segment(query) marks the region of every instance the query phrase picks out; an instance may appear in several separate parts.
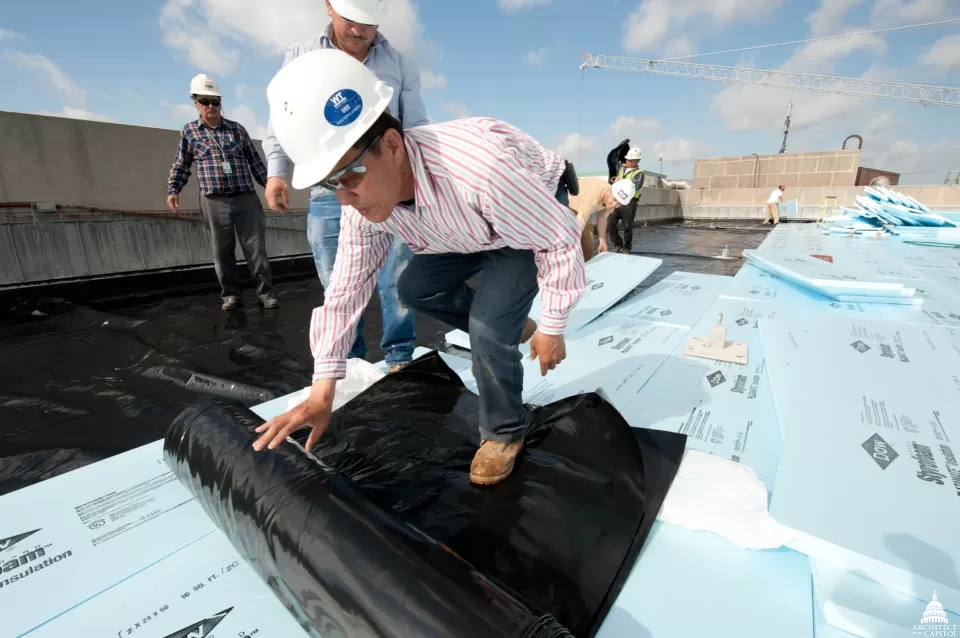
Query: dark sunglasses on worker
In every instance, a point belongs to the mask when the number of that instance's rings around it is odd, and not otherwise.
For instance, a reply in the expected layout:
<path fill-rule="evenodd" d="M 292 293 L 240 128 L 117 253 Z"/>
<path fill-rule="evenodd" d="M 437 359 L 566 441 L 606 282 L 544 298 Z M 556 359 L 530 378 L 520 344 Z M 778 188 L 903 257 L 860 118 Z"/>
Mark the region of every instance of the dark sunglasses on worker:
<path fill-rule="evenodd" d="M 202 98 L 198 98 L 197 101 L 199 104 L 210 107 L 211 106 L 221 106 L 221 99 Z"/>
<path fill-rule="evenodd" d="M 378 26 L 378 25 L 367 24 L 354 21 L 349 19 L 342 16 L 341 16 L 345 22 L 352 24 L 355 24 L 362 27 L 371 28 Z"/>
<path fill-rule="evenodd" d="M 367 171 L 367 167 L 360 164 L 366 155 L 380 139 L 383 133 L 375 137 L 372 141 L 353 162 L 344 168 L 334 172 L 325 179 L 320 181 L 319 185 L 332 191 L 336 191 L 348 187 L 343 181 L 354 176 L 361 176 L 350 186 L 356 186 Z"/>

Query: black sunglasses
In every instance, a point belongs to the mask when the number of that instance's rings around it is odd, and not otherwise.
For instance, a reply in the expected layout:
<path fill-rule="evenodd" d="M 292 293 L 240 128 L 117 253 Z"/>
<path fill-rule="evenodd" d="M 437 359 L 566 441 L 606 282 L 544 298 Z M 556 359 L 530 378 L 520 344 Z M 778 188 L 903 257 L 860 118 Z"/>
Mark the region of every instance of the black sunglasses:
<path fill-rule="evenodd" d="M 352 163 L 345 167 L 331 174 L 325 179 L 320 181 L 319 184 L 328 190 L 335 191 L 345 188 L 342 179 L 355 175 L 364 175 L 367 171 L 367 167 L 359 164 L 365 156 L 377 143 L 383 135 L 383 133 L 375 137 L 372 141 Z"/>
<path fill-rule="evenodd" d="M 370 28 L 378 26 L 379 25 L 375 25 L 358 22 L 349 19 L 342 16 L 340 16 L 342 19 L 351 24 L 355 24 L 362 27 Z"/>
<path fill-rule="evenodd" d="M 197 98 L 197 102 L 202 105 L 210 107 L 211 106 L 221 106 L 221 100 L 214 98 Z"/>

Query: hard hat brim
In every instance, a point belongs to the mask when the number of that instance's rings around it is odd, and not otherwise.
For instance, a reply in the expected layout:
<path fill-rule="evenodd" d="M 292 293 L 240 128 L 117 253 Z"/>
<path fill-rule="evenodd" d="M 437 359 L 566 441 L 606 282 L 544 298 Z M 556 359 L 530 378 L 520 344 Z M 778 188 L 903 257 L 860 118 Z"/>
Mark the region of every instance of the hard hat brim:
<path fill-rule="evenodd" d="M 325 156 L 305 164 L 295 164 L 291 181 L 291 185 L 294 189 L 299 190 L 309 188 L 315 185 L 331 173 L 333 169 L 341 159 L 341 156 L 333 157 Z"/>
<path fill-rule="evenodd" d="M 337 14 L 346 19 L 360 24 L 377 26 L 382 22 L 383 12 L 372 12 L 356 8 L 349 3 L 342 0 L 330 0 L 331 6 Z"/>

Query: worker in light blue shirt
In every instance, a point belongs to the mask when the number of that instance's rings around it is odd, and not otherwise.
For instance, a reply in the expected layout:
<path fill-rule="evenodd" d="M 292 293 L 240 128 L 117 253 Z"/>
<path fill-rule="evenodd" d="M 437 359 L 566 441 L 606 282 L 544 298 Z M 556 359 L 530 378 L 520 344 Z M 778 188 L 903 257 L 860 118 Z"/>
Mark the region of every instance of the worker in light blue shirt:
<path fill-rule="evenodd" d="M 386 0 L 327 0 L 327 9 L 332 22 L 320 35 L 296 44 L 287 50 L 284 65 L 298 57 L 316 49 L 337 48 L 359 60 L 395 91 L 389 108 L 405 129 L 428 124 L 425 107 L 420 95 L 420 76 L 418 70 L 377 31 Z M 412 257 L 410 249 L 398 237 L 393 244 L 387 260 L 379 274 L 377 288 L 381 304 L 383 336 L 381 342 L 388 368 L 392 373 L 411 362 L 415 346 L 414 314 L 401 304 L 397 291 L 397 279 Z M 336 257 L 340 227 L 341 206 L 333 192 L 318 186 L 311 188 L 307 232 L 319 277 L 324 287 L 328 288 Z M 277 212 L 284 212 L 288 206 L 288 190 L 285 176 L 290 163 L 273 133 L 272 124 L 268 122 L 268 133 L 262 144 L 267 157 L 268 179 L 264 194 L 270 207 Z M 362 335 L 363 321 L 361 317 L 349 357 L 363 359 L 368 351 Z"/>

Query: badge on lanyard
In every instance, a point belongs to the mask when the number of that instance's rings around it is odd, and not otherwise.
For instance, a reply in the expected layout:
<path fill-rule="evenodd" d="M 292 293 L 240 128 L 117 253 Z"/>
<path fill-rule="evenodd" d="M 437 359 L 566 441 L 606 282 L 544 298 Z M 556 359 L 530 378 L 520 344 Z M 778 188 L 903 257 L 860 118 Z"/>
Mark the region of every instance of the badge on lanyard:
<path fill-rule="evenodd" d="M 232 174 L 232 166 L 230 162 L 225 160 L 224 160 L 221 164 L 224 174 L 228 175 Z"/>

